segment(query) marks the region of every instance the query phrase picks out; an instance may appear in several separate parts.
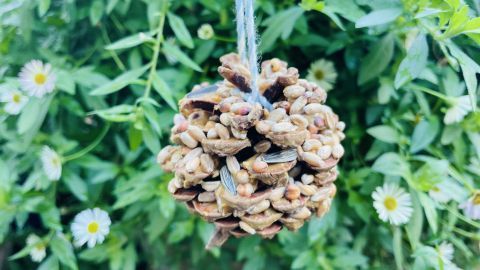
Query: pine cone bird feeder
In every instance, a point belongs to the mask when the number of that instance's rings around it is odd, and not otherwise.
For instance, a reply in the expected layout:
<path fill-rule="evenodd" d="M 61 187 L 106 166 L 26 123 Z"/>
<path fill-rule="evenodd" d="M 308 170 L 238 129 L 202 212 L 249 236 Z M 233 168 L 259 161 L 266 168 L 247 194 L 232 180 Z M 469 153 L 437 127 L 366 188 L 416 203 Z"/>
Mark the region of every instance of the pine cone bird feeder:
<path fill-rule="evenodd" d="M 224 80 L 212 85 L 204 84 L 198 85 L 180 101 L 180 114 L 176 115 L 171 133 L 171 139 L 175 146 L 167 146 L 158 154 L 157 161 L 165 172 L 173 172 L 175 176 L 168 184 L 168 191 L 178 200 L 184 202 L 190 210 L 216 226 L 216 230 L 207 247 L 220 246 L 231 236 L 240 237 L 256 234 L 270 239 L 284 227 L 296 231 L 314 214 L 321 217 L 328 211 L 336 190 L 334 183 L 337 177 L 337 163 L 344 153 L 344 149 L 340 143 L 345 137 L 343 132 L 345 125 L 325 102 L 327 96 L 325 91 L 312 82 L 299 78 L 298 70 L 275 58 L 262 63 L 260 75 L 258 79 L 259 91 L 262 95 L 261 103 L 247 103 L 250 92 L 250 71 L 233 52 L 220 58 L 221 64 L 218 70 Z"/>

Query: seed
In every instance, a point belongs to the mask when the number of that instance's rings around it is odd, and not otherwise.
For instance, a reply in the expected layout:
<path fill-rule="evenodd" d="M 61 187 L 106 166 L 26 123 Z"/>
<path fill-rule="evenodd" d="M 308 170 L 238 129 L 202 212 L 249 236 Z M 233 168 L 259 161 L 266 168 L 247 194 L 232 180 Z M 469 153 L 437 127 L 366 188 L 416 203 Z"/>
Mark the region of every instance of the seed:
<path fill-rule="evenodd" d="M 186 131 L 189 125 L 190 124 L 186 121 L 182 121 L 184 122 L 180 122 L 177 126 L 176 124 L 176 133 L 180 133 Z"/>
<path fill-rule="evenodd" d="M 180 134 L 180 138 L 183 144 L 190 148 L 194 148 L 198 145 L 198 141 L 196 140 L 186 132 L 184 132 Z"/>
<path fill-rule="evenodd" d="M 296 114 L 295 115 L 291 115 L 290 118 L 291 122 L 295 125 L 301 128 L 306 128 L 308 125 L 308 120 L 304 117 L 302 115 Z"/>
<path fill-rule="evenodd" d="M 272 201 L 276 201 L 280 200 L 284 196 L 286 189 L 286 187 L 279 187 L 274 189 L 273 189 L 271 194 L 270 196 L 270 200 Z"/>
<path fill-rule="evenodd" d="M 174 193 L 176 192 L 178 188 L 175 185 L 175 181 L 176 181 L 174 177 L 173 179 L 169 181 L 167 188 L 168 191 L 173 194 Z"/>
<path fill-rule="evenodd" d="M 195 148 L 190 151 L 184 156 L 183 161 L 187 163 L 188 162 L 189 162 L 195 158 L 200 157 L 200 156 L 203 152 L 203 149 L 200 147 L 196 147 L 198 148 Z"/>
<path fill-rule="evenodd" d="M 254 150 L 258 153 L 266 153 L 271 147 L 271 142 L 267 140 L 263 140 L 259 142 L 254 146 Z"/>
<path fill-rule="evenodd" d="M 251 184 L 247 183 L 245 184 L 241 184 L 237 186 L 237 191 L 240 196 L 245 197 L 250 197 L 252 193 L 253 195 L 254 190 L 253 186 Z"/>
<path fill-rule="evenodd" d="M 319 128 L 318 128 L 314 125 L 310 124 L 309 126 L 308 124 L 308 130 L 310 133 L 311 134 L 317 134 L 319 130 Z"/>
<path fill-rule="evenodd" d="M 341 158 L 344 154 L 344 149 L 342 145 L 341 144 L 337 144 L 333 146 L 332 151 L 332 156 L 337 159 Z"/>
<path fill-rule="evenodd" d="M 301 96 L 300 96 L 293 102 L 290 108 L 289 114 L 290 113 L 291 115 L 295 114 L 299 114 L 303 112 L 303 109 L 307 103 L 307 99 L 305 97 Z"/>
<path fill-rule="evenodd" d="M 317 192 L 311 197 L 311 199 L 313 202 L 317 202 L 329 198 L 329 194 L 331 190 L 330 189 L 329 187 L 321 187 L 323 188 L 319 188 Z"/>
<path fill-rule="evenodd" d="M 253 171 L 257 173 L 261 173 L 265 171 L 268 167 L 268 164 L 266 162 L 259 160 L 255 160 L 252 166 Z"/>
<path fill-rule="evenodd" d="M 230 114 L 226 113 L 222 113 L 220 116 L 220 122 L 225 126 L 230 126 L 231 122 L 231 118 Z"/>
<path fill-rule="evenodd" d="M 313 153 L 309 152 L 305 152 L 301 154 L 303 160 L 313 167 L 319 167 L 323 164 L 323 160 L 317 155 Z"/>
<path fill-rule="evenodd" d="M 215 126 L 215 129 L 218 135 L 221 139 L 230 139 L 230 134 L 227 128 L 221 124 L 217 123 Z"/>
<path fill-rule="evenodd" d="M 186 163 L 185 166 L 186 171 L 190 173 L 194 172 L 198 167 L 200 164 L 200 158 L 196 157 L 191 160 L 191 161 Z"/>
<path fill-rule="evenodd" d="M 324 160 L 329 158 L 331 156 L 332 152 L 332 147 L 329 145 L 325 145 L 321 147 L 320 147 L 317 152 L 317 155 Z"/>
<path fill-rule="evenodd" d="M 220 185 L 220 181 L 205 181 L 201 183 L 202 188 L 207 191 L 215 191 Z"/>
<path fill-rule="evenodd" d="M 173 148 L 172 146 L 168 146 L 164 148 L 158 153 L 157 158 L 156 160 L 158 164 L 164 164 L 171 155 Z"/>
<path fill-rule="evenodd" d="M 226 159 L 226 162 L 228 169 L 232 175 L 234 175 L 240 171 L 240 165 L 236 157 L 232 156 L 228 156 Z"/>
<path fill-rule="evenodd" d="M 247 138 L 247 131 L 241 131 L 232 127 L 231 129 L 232 133 L 233 136 L 238 139 L 242 139 L 242 140 Z"/>
<path fill-rule="evenodd" d="M 299 198 L 300 196 L 300 191 L 299 187 L 294 184 L 289 184 L 287 187 L 285 194 L 285 197 L 289 200 L 294 200 Z"/>
<path fill-rule="evenodd" d="M 301 194 L 305 195 L 306 196 L 311 196 L 315 194 L 317 190 L 316 186 L 312 185 L 306 185 L 299 181 L 296 181 L 295 184 L 299 187 Z"/>
<path fill-rule="evenodd" d="M 173 177 L 175 187 L 178 189 L 179 188 L 183 188 L 183 178 L 179 177 L 175 177 L 174 179 Z"/>
<path fill-rule="evenodd" d="M 305 88 L 301 86 L 297 85 L 293 85 L 286 87 L 283 91 L 285 97 L 295 99 L 293 98 L 297 98 L 305 93 Z"/>
<path fill-rule="evenodd" d="M 304 112 L 309 115 L 317 114 L 318 113 L 322 112 L 322 105 L 317 103 L 311 103 L 313 104 L 309 104 L 304 107 Z"/>
<path fill-rule="evenodd" d="M 200 157 L 200 163 L 202 170 L 203 171 L 210 174 L 211 173 L 212 173 L 215 168 L 214 167 L 214 162 L 212 158 L 209 154 L 202 154 Z"/>
<path fill-rule="evenodd" d="M 244 102 L 239 102 L 232 105 L 230 111 L 238 115 L 246 115 L 252 110 L 252 106 L 250 103 Z"/>
<path fill-rule="evenodd" d="M 337 123 L 336 127 L 338 130 L 343 131 L 345 129 L 346 125 L 343 121 L 341 121 Z"/>
<path fill-rule="evenodd" d="M 215 193 L 213 192 L 203 192 L 198 195 L 198 201 L 201 202 L 214 202 L 216 200 Z"/>
<path fill-rule="evenodd" d="M 328 128 L 333 129 L 336 127 L 336 123 L 335 118 L 333 114 L 334 113 L 329 112 L 325 114 L 325 117 Z"/>
<path fill-rule="evenodd" d="M 264 200 L 259 203 L 247 209 L 247 212 L 250 214 L 257 214 L 262 212 L 266 210 L 270 207 L 270 201 L 266 200 Z"/>
<path fill-rule="evenodd" d="M 294 213 L 290 215 L 291 218 L 300 219 L 306 219 L 310 217 L 312 213 L 311 212 L 307 207 L 302 207 L 302 208 L 298 210 Z"/>
<path fill-rule="evenodd" d="M 231 104 L 227 102 L 222 102 L 219 106 L 219 108 L 220 112 L 225 113 L 229 112 L 231 107 Z"/>
<path fill-rule="evenodd" d="M 286 111 L 286 110 L 282 108 L 278 108 L 273 110 L 268 114 L 267 120 L 275 122 L 278 122 L 285 118 L 287 116 Z"/>
<path fill-rule="evenodd" d="M 235 175 L 235 180 L 240 184 L 245 184 L 249 182 L 249 175 L 247 171 L 245 170 L 239 170 Z"/>
<path fill-rule="evenodd" d="M 327 145 L 331 145 L 331 146 L 335 144 L 335 142 L 333 138 L 329 136 L 325 136 L 321 135 L 320 138 L 320 142 L 321 140 L 322 144 Z"/>
<path fill-rule="evenodd" d="M 301 174 L 302 170 L 301 166 L 296 166 L 288 172 L 289 177 L 295 178 Z"/>
<path fill-rule="evenodd" d="M 306 185 L 307 185 L 311 184 L 314 180 L 314 176 L 310 174 L 303 174 L 301 178 L 302 183 Z"/>
<path fill-rule="evenodd" d="M 281 122 L 279 123 L 274 124 L 272 128 L 272 132 L 277 133 L 284 133 L 294 131 L 298 128 L 289 122 Z"/>
<path fill-rule="evenodd" d="M 318 127 L 321 128 L 325 126 L 325 122 L 323 118 L 324 117 L 319 116 L 315 116 L 314 120 L 314 124 Z"/>
<path fill-rule="evenodd" d="M 243 221 L 240 221 L 239 224 L 240 228 L 244 230 L 246 232 L 253 235 L 257 233 L 256 232 L 254 228 L 253 228 L 249 225 Z"/>
<path fill-rule="evenodd" d="M 322 145 L 320 141 L 315 139 L 310 139 L 306 140 L 302 147 L 304 151 L 310 151 L 315 150 L 321 147 Z"/>
<path fill-rule="evenodd" d="M 272 126 L 268 123 L 270 122 L 264 121 L 260 121 L 255 125 L 257 132 L 259 132 L 261 134 L 266 134 L 271 131 Z"/>
<path fill-rule="evenodd" d="M 206 139 L 206 137 L 203 131 L 200 127 L 194 125 L 190 125 L 188 129 L 188 133 L 196 140 L 200 142 L 204 139 Z"/>
<path fill-rule="evenodd" d="M 341 140 L 345 139 L 345 134 L 342 132 L 337 132 L 336 135 L 338 136 L 339 140 Z"/>
<path fill-rule="evenodd" d="M 207 133 L 207 138 L 210 139 L 214 139 L 218 138 L 218 136 L 217 132 L 215 128 L 211 128 L 213 129 L 209 129 Z"/>
<path fill-rule="evenodd" d="M 282 61 L 277 58 L 274 58 L 270 60 L 270 63 L 272 72 L 277 72 L 281 70 L 282 66 Z"/>

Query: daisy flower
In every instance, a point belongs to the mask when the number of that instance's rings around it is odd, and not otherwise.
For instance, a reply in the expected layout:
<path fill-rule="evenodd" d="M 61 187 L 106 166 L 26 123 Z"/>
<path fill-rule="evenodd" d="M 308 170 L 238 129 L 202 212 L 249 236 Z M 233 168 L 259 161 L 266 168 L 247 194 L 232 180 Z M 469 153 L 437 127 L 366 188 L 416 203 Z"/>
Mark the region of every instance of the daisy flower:
<path fill-rule="evenodd" d="M 480 219 L 480 192 L 477 192 L 477 193 L 459 206 L 459 208 L 463 209 L 464 213 L 465 216 L 471 219 L 477 220 Z"/>
<path fill-rule="evenodd" d="M 430 189 L 428 193 L 431 198 L 435 201 L 439 203 L 446 203 L 453 199 L 452 198 L 450 191 L 447 186 L 442 183 L 444 182 L 440 183 Z"/>
<path fill-rule="evenodd" d="M 198 30 L 197 29 L 197 34 L 199 38 L 204 40 L 208 40 L 214 37 L 214 32 L 213 27 L 209 24 L 202 24 Z"/>
<path fill-rule="evenodd" d="M 454 253 L 454 249 L 452 244 L 447 242 L 442 242 L 437 248 L 437 252 L 440 260 L 442 261 L 443 265 L 443 269 L 448 270 L 453 270 L 460 269 L 452 262 Z"/>
<path fill-rule="evenodd" d="M 461 122 L 467 114 L 473 110 L 472 106 L 471 105 L 469 96 L 465 95 L 466 96 L 462 96 L 455 98 L 450 99 L 452 104 L 450 108 L 446 111 L 444 118 L 444 122 L 447 126 L 448 125 L 455 123 Z"/>
<path fill-rule="evenodd" d="M 20 91 L 16 90 L 12 90 L 4 93 L 0 95 L 0 102 L 4 102 L 6 103 L 4 107 L 5 112 L 6 112 L 11 115 L 16 115 L 20 113 L 20 112 L 27 103 L 28 101 L 28 97 L 24 96 Z"/>
<path fill-rule="evenodd" d="M 310 68 L 309 68 L 307 76 L 307 80 L 314 82 L 325 90 L 327 91 L 332 89 L 337 77 L 337 74 L 333 62 L 324 59 L 320 59 L 311 64 Z"/>
<path fill-rule="evenodd" d="M 33 262 L 41 262 L 46 256 L 46 246 L 38 236 L 34 234 L 30 234 L 27 238 L 26 240 L 27 246 L 33 246 L 33 248 L 31 249 L 29 254 Z"/>
<path fill-rule="evenodd" d="M 19 74 L 19 81 L 22 87 L 29 95 L 41 98 L 46 94 L 52 92 L 54 88 L 56 80 L 55 74 L 53 74 L 52 69 L 50 64 L 44 64 L 39 60 L 32 60 L 24 66 L 21 70 Z"/>
<path fill-rule="evenodd" d="M 394 184 L 385 184 L 381 187 L 377 187 L 375 191 L 372 194 L 374 201 L 373 205 L 377 212 L 381 220 L 388 222 L 394 225 L 399 225 L 404 224 L 408 222 L 411 216 L 412 212 L 411 199 L 409 194 L 405 192 L 403 188 L 401 188 Z"/>
<path fill-rule="evenodd" d="M 43 168 L 43 169 L 49 180 L 54 181 L 56 181 L 60 179 L 62 171 L 62 165 L 60 157 L 56 152 L 49 147 L 45 145 L 42 149 L 41 154 L 41 160 Z"/>
<path fill-rule="evenodd" d="M 94 247 L 97 243 L 99 244 L 103 243 L 106 235 L 108 235 L 111 222 L 108 213 L 98 208 L 92 209 L 87 209 L 83 211 L 76 215 L 72 224 L 71 227 L 76 246 L 81 246 L 87 243 L 89 248 Z"/>

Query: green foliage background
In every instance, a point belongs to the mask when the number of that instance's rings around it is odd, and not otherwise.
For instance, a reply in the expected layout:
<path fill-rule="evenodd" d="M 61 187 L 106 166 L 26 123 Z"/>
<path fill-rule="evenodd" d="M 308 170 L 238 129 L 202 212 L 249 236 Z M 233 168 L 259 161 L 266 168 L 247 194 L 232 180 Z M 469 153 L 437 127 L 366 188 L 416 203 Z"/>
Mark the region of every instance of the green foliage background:
<path fill-rule="evenodd" d="M 451 191 L 464 199 L 478 187 L 480 174 L 480 113 L 472 112 L 462 122 L 446 126 L 442 120 L 446 110 L 456 102 L 456 97 L 466 93 L 477 104 L 477 75 L 480 71 L 480 25 L 478 1 L 442 0 L 355 0 L 255 1 L 262 59 L 277 57 L 298 68 L 304 78 L 311 63 L 322 57 L 333 61 L 339 76 L 327 102 L 347 125 L 346 155 L 341 162 L 337 196 L 328 215 L 322 219 L 313 219 L 298 232 L 282 231 L 274 240 L 266 241 L 256 237 L 230 240 L 221 250 L 204 251 L 204 246 L 213 230 L 212 226 L 189 214 L 183 206 L 173 201 L 165 188 L 171 175 L 164 174 L 155 163 L 155 154 L 167 143 L 177 101 L 197 83 L 221 79 L 216 71 L 220 56 L 236 49 L 233 1 L 195 0 L 176 1 L 134 0 L 5 0 L 0 2 L 0 84 L 15 85 L 19 69 L 33 58 L 53 64 L 58 76 L 57 91 L 40 100 L 32 100 L 17 118 L 0 113 L 0 268 L 13 269 L 148 269 L 283 269 L 287 268 L 326 269 L 442 269 L 435 247 L 443 241 L 454 243 L 456 264 L 466 269 L 478 267 L 479 224 L 462 215 L 455 200 L 445 204 L 437 204 L 426 194 L 438 183 L 449 179 L 458 183 L 459 190 Z M 372 205 L 371 192 L 386 181 L 397 182 L 409 191 L 413 200 L 414 213 L 408 225 L 395 227 L 380 221 Z M 97 206 L 109 212 L 113 224 L 106 242 L 93 248 L 74 248 L 71 243 L 70 222 L 79 211 Z M 63 156 L 63 173 L 60 182 L 49 182 L 43 173 L 39 159 L 39 149 L 48 144 Z M 46 260 L 40 265 L 31 262 L 24 240 L 31 232 L 43 237 L 48 246 Z M 206 22 L 213 26 L 216 36 L 208 41 L 197 38 L 196 30 Z"/>

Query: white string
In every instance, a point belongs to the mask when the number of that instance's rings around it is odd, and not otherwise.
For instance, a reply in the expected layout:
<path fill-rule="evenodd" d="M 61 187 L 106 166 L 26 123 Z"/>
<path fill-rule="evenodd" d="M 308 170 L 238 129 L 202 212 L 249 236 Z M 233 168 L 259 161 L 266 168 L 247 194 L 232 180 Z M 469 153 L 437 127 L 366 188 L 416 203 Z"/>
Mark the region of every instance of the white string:
<path fill-rule="evenodd" d="M 247 59 L 245 49 L 246 44 L 245 35 L 245 15 L 244 0 L 235 0 L 236 4 L 236 12 L 237 34 L 237 49 L 241 59 L 242 63 L 245 64 L 247 63 Z"/>
<path fill-rule="evenodd" d="M 250 86 L 252 90 L 251 98 L 249 98 L 249 102 L 253 103 L 259 101 L 259 93 L 257 85 L 258 68 L 257 57 L 256 31 L 255 27 L 254 16 L 254 0 L 244 0 L 245 7 L 246 25 L 247 39 L 248 53 L 248 57 L 249 67 L 251 75 L 251 80 Z"/>
<path fill-rule="evenodd" d="M 252 92 L 249 96 L 248 102 L 253 103 L 260 101 L 260 96 L 257 85 L 258 69 L 257 49 L 256 38 L 256 32 L 254 18 L 254 0 L 235 0 L 236 6 L 237 34 L 237 47 L 242 63 L 248 66 L 251 74 L 250 85 Z M 245 48 L 247 48 L 247 52 L 245 52 Z"/>

